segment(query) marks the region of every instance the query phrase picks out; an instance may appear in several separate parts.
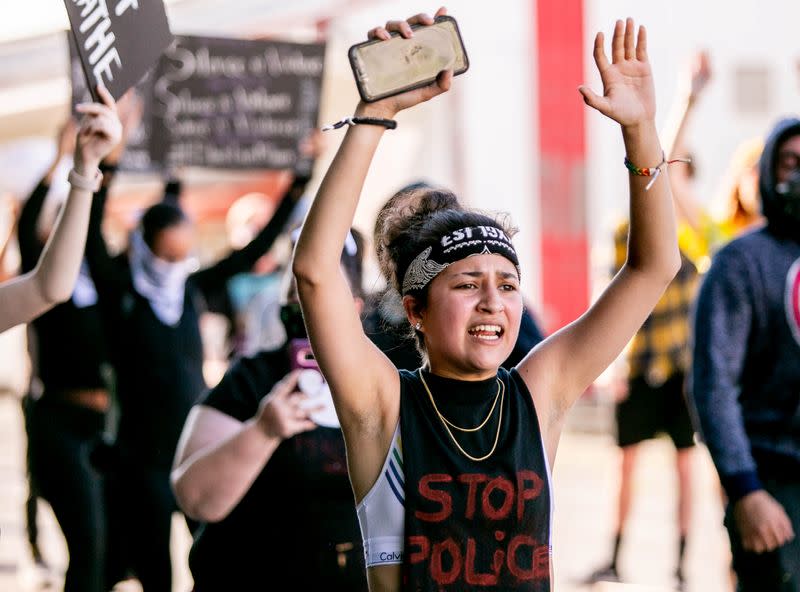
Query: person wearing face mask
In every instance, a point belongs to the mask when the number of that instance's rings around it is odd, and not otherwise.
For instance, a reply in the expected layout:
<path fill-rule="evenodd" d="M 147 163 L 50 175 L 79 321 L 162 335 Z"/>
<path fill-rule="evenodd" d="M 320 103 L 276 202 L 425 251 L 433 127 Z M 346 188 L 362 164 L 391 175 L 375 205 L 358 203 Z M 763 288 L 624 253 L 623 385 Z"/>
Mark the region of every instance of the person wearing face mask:
<path fill-rule="evenodd" d="M 759 165 L 759 186 L 766 223 L 729 243 L 717 253 L 700 288 L 693 321 L 693 360 L 689 383 L 690 397 L 703 435 L 728 499 L 725 520 L 740 591 L 779 592 L 800 590 L 800 542 L 795 536 L 800 527 L 800 119 L 792 118 L 779 121 L 767 138 Z"/>
<path fill-rule="evenodd" d="M 291 583 L 284 589 L 342 592 L 367 592 L 366 571 L 353 495 L 348 479 L 344 443 L 329 393 L 312 358 L 291 272 L 284 273 L 281 318 L 288 340 L 280 347 L 237 359 L 219 384 L 210 390 L 191 411 L 183 430 L 172 472 L 172 481 L 178 502 L 187 515 L 203 522 L 194 537 L 189 563 L 194 581 L 194 592 L 269 589 L 277 580 Z M 341 256 L 341 267 L 352 290 L 356 307 L 362 308 L 361 281 L 363 239 L 352 229 Z"/>
<path fill-rule="evenodd" d="M 206 387 L 202 371 L 204 354 L 198 318 L 206 295 L 222 289 L 230 277 L 251 268 L 279 236 L 309 178 L 297 174 L 269 222 L 250 243 L 207 268 L 198 270 L 192 255 L 195 233 L 187 216 L 174 201 L 163 201 L 148 207 L 130 236 L 128 250 L 113 258 L 109 254 L 100 228 L 105 199 L 93 203 L 86 254 L 94 280 L 114 374 L 119 415 L 112 455 L 106 455 L 107 483 L 109 555 L 107 574 L 109 588 L 129 574 L 138 577 L 145 591 L 171 591 L 170 539 L 171 515 L 177 508 L 169 481 L 169 473 L 181 429 L 192 406 Z"/>

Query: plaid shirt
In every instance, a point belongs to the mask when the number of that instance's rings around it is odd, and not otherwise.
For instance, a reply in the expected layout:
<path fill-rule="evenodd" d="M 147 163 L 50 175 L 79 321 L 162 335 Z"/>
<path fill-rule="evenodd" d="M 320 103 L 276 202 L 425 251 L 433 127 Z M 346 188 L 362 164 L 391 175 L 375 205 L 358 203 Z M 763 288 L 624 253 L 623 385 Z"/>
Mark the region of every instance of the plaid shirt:
<path fill-rule="evenodd" d="M 694 264 L 681 252 L 682 264 L 674 279 L 669 285 L 649 316 L 629 343 L 626 352 L 629 378 L 643 376 L 649 385 L 656 386 L 662 384 L 676 372 L 686 372 L 690 362 L 690 309 L 696 294 L 698 272 Z M 626 261 L 628 232 L 629 225 L 626 221 L 618 227 L 614 234 L 615 252 L 615 274 Z"/>

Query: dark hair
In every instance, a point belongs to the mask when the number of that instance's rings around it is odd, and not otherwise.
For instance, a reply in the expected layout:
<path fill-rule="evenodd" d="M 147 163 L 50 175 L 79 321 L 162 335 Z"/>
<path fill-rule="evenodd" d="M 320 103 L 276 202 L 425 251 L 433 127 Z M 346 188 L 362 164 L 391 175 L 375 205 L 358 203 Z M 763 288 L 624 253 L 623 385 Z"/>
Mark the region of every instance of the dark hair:
<path fill-rule="evenodd" d="M 400 221 L 418 213 L 423 216 L 442 209 L 461 210 L 463 209 L 456 195 L 450 191 L 434 187 L 426 182 L 420 181 L 405 186 L 399 190 L 386 201 L 377 214 L 373 232 L 373 241 L 380 271 L 389 285 L 395 285 L 391 278 L 395 272 L 394 262 L 388 252 L 387 231 L 391 226 L 397 225 Z"/>
<path fill-rule="evenodd" d="M 382 271 L 387 282 L 398 294 L 402 293 L 403 275 L 412 261 L 427 247 L 437 242 L 448 233 L 461 228 L 482 225 L 499 227 L 511 238 L 518 230 L 510 225 L 507 217 L 496 218 L 475 210 L 464 209 L 454 193 L 439 189 L 418 189 L 421 193 L 413 203 L 407 203 L 399 209 L 391 210 L 386 206 L 380 211 L 383 216 L 380 229 L 376 226 L 376 247 Z M 427 305 L 428 284 L 424 289 L 413 294 L 421 307 Z M 425 356 L 424 343 L 420 335 L 409 327 L 409 336 L 414 335 L 418 351 Z"/>
<path fill-rule="evenodd" d="M 170 178 L 166 184 L 164 189 L 164 193 L 161 201 L 178 205 L 182 191 L 182 184 L 180 180 L 176 178 Z"/>
<path fill-rule="evenodd" d="M 143 239 L 149 248 L 153 250 L 156 237 L 164 230 L 188 221 L 188 219 L 183 211 L 175 204 L 171 202 L 160 202 L 149 207 L 142 216 L 140 224 Z"/>

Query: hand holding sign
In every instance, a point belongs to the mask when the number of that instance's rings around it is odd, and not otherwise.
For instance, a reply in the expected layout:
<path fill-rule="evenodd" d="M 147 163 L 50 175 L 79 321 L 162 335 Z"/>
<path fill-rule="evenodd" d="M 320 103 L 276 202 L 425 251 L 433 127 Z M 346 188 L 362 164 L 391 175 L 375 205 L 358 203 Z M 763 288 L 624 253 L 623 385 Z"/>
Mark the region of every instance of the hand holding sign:
<path fill-rule="evenodd" d="M 141 3 L 137 0 L 64 0 L 89 88 L 95 89 L 100 83 L 108 88 L 112 97 L 119 99 L 129 88 L 137 83 L 152 67 L 173 39 L 169 27 L 164 6 L 162 0 L 149 0 Z M 93 91 L 93 98 L 99 102 L 100 96 Z"/>
<path fill-rule="evenodd" d="M 76 138 L 77 128 L 78 130 L 77 122 L 73 117 L 69 117 L 60 130 L 57 142 L 57 152 L 56 161 L 60 161 L 63 157 L 73 154 L 75 150 Z"/>
<path fill-rule="evenodd" d="M 106 161 L 113 164 L 118 164 L 126 149 L 129 139 L 136 129 L 137 130 L 140 124 L 143 112 L 143 102 L 134 88 L 130 88 L 117 103 L 117 109 L 122 128 L 122 135 L 121 140 L 118 144 L 108 156 Z"/>
<path fill-rule="evenodd" d="M 92 171 L 96 170 L 101 160 L 120 142 L 122 133 L 122 126 L 118 117 L 115 103 L 108 90 L 99 85 L 97 91 L 103 103 L 91 103 L 78 105 L 77 110 L 84 115 L 77 135 L 75 157 L 75 169 L 79 174 L 90 176 Z"/>

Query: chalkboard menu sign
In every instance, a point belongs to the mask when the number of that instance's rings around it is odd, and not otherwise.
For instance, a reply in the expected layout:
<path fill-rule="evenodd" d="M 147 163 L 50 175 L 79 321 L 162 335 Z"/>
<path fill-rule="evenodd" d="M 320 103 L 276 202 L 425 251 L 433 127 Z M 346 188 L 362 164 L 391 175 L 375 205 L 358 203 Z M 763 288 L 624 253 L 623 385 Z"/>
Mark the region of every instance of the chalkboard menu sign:
<path fill-rule="evenodd" d="M 150 139 L 151 157 L 171 168 L 184 165 L 234 169 L 265 168 L 275 169 L 292 168 L 304 173 L 311 163 L 301 161 L 298 148 L 300 143 L 317 124 L 325 48 L 324 44 L 302 44 L 274 41 L 178 36 L 175 44 L 164 53 L 153 75 L 153 124 Z"/>
<path fill-rule="evenodd" d="M 90 92 L 95 100 L 100 101 L 95 89 L 98 84 L 104 84 L 114 98 L 118 99 L 131 87 L 138 83 L 153 66 L 173 39 L 162 0 L 64 0 L 77 49 Z"/>

